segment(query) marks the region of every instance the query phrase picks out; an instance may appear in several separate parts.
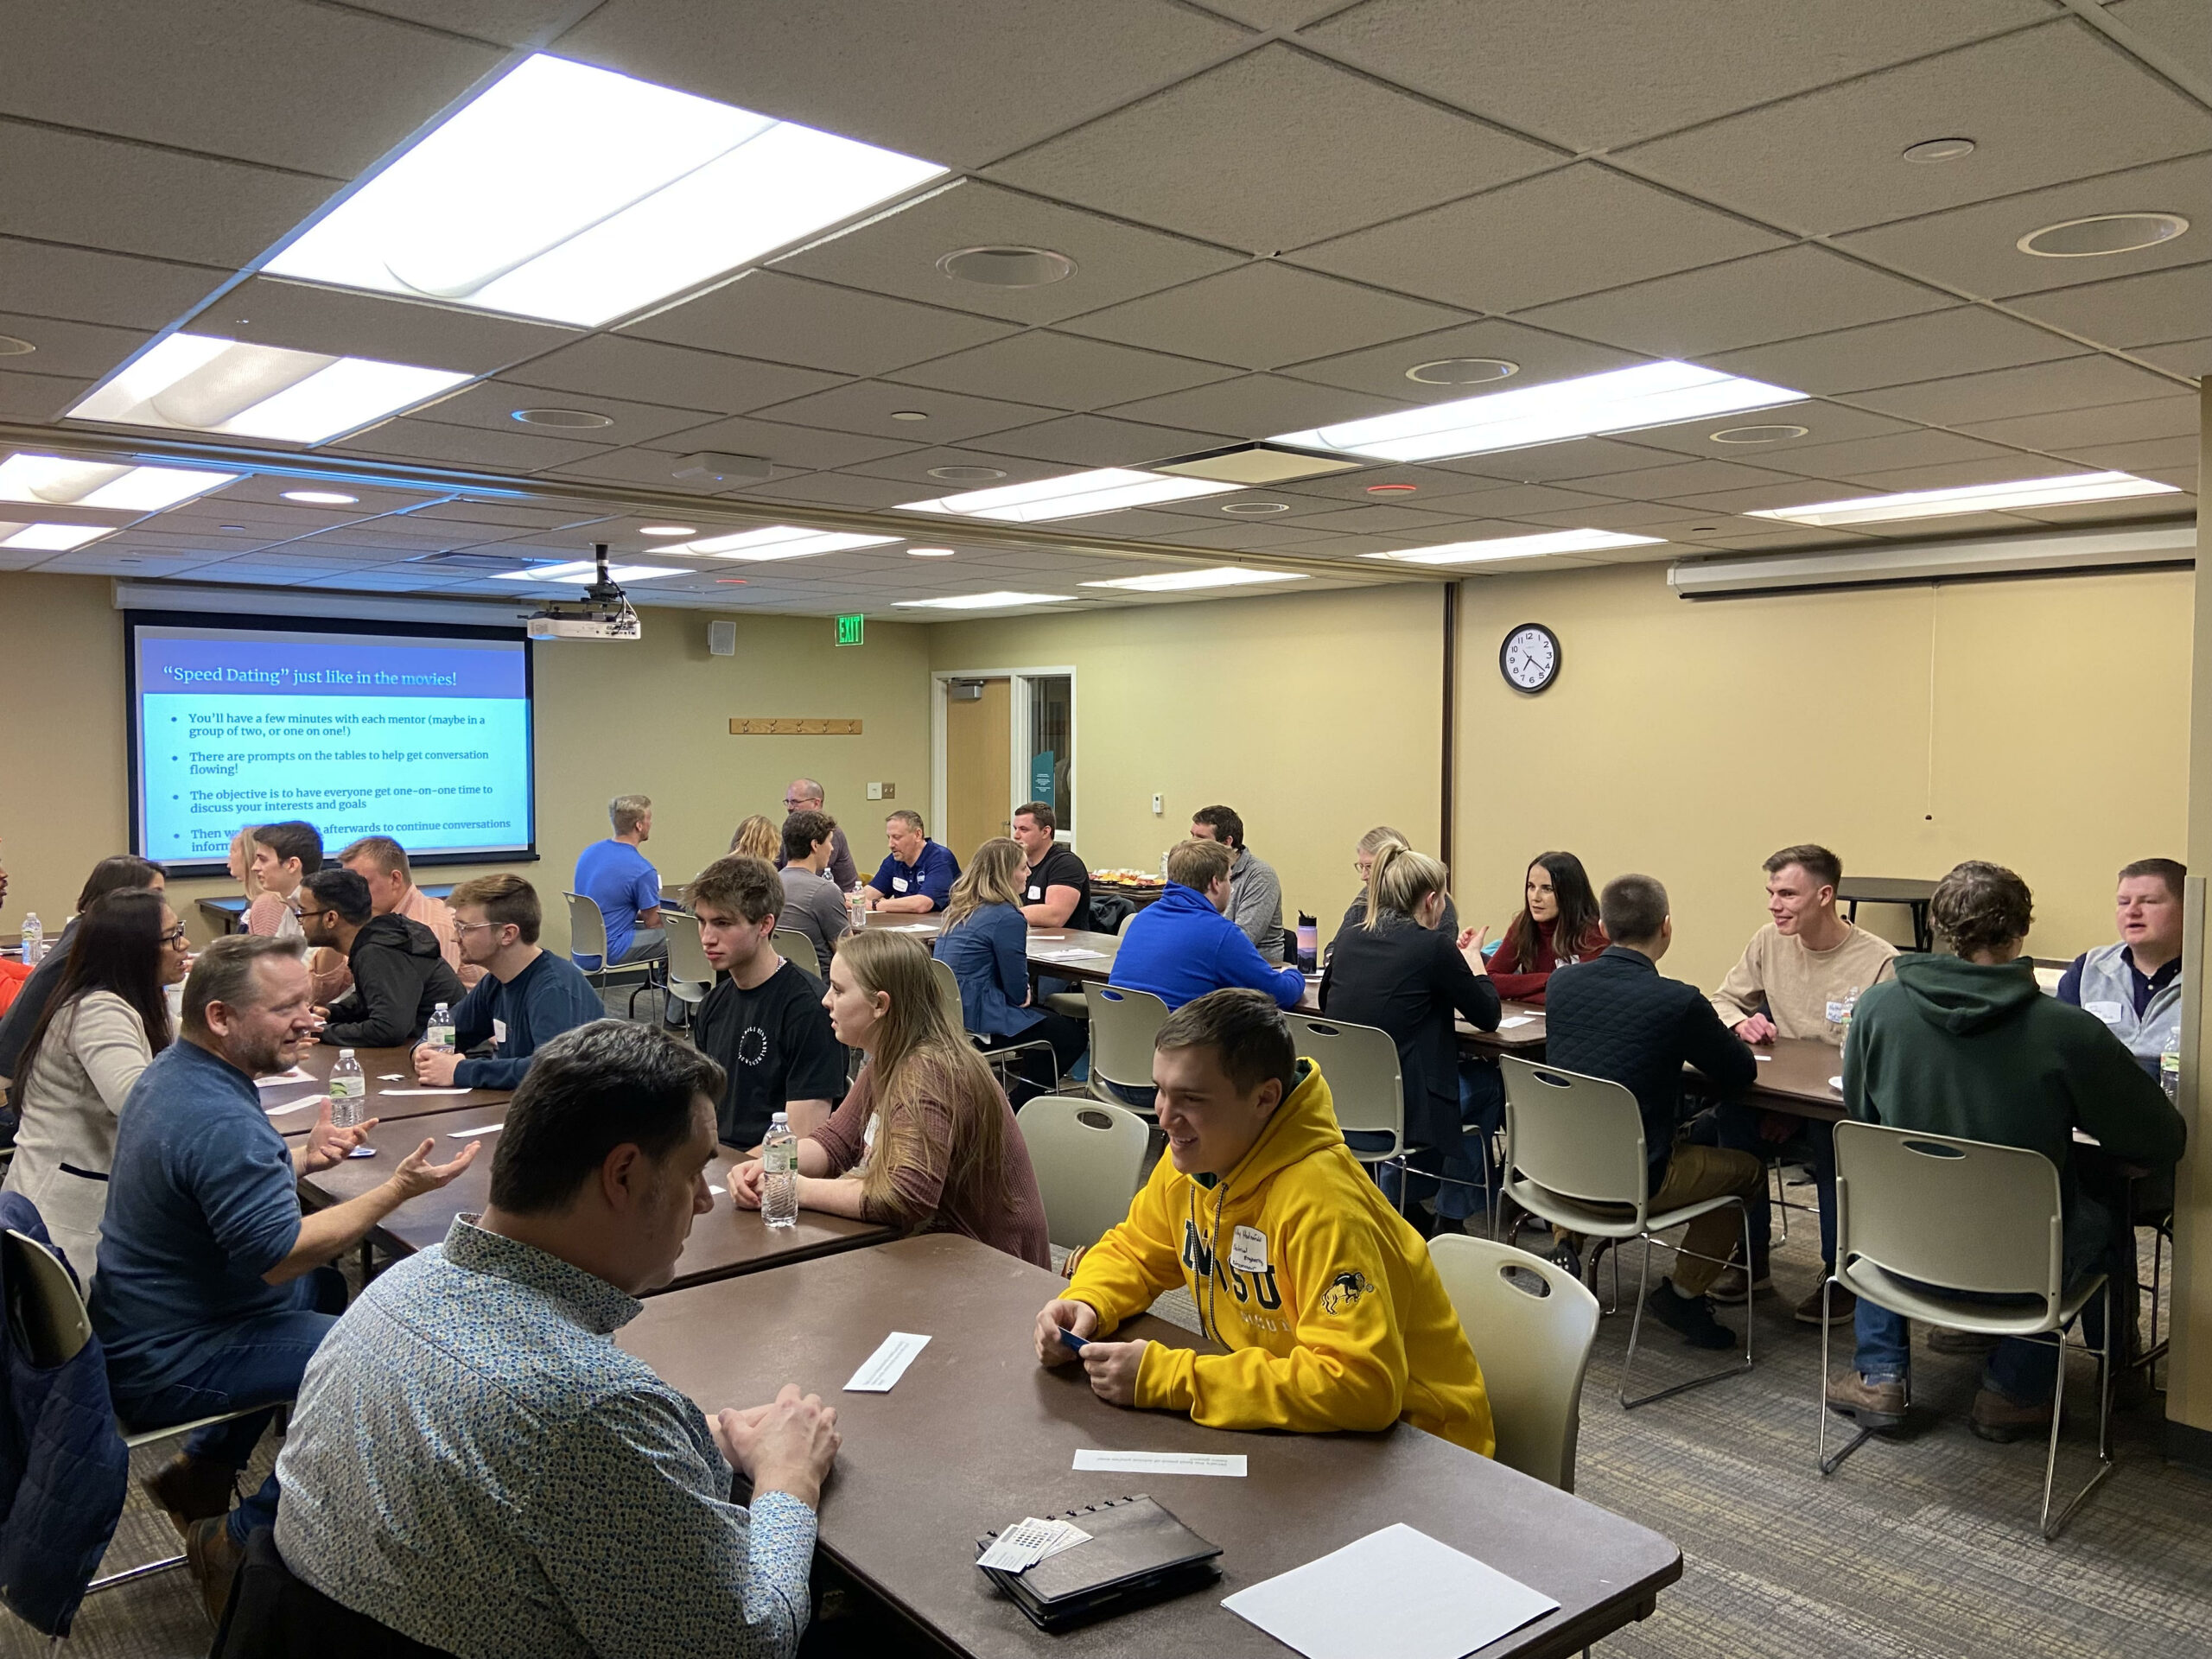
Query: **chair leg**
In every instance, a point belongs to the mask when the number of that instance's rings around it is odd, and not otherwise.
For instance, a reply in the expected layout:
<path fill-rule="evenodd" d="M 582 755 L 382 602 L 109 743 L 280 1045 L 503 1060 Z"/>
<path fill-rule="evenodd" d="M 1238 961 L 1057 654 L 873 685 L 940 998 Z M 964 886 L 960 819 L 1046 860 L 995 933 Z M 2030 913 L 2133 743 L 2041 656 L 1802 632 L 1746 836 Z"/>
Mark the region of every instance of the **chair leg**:
<path fill-rule="evenodd" d="M 2056 1332 L 2057 1364 L 2054 1389 L 2052 1421 L 2047 1452 L 2046 1471 L 2041 1530 L 2046 1542 L 2054 1540 L 2082 1504 L 2113 1471 L 2109 1438 L 2110 1363 L 2118 1307 L 2112 1281 L 2108 1278 L 2103 1288 L 2106 1307 L 2102 1344 L 2094 1351 L 2097 1363 L 2098 1409 L 2097 1470 L 2054 1518 L 2051 1505 L 2065 1384 L 2065 1346 L 2062 1332 Z"/>
<path fill-rule="evenodd" d="M 86 1595 L 186 1566 L 188 1558 L 181 1553 L 176 1554 L 162 1558 L 95 1580 L 86 1586 Z"/>
<path fill-rule="evenodd" d="M 1751 1310 L 1746 1306 L 1745 1344 L 1742 1363 L 1701 1375 L 1632 1400 L 1629 1396 L 1629 1385 L 1646 1294 L 1653 1236 L 1648 1232 L 1640 1235 L 1644 1245 L 1630 1344 L 1624 1358 L 1620 1392 L 1623 1409 L 1632 1409 L 1711 1382 L 1748 1373 L 1753 1363 Z M 1747 1205 L 1738 1198 L 1745 1262 L 1750 1261 L 1750 1228 Z"/>
<path fill-rule="evenodd" d="M 1826 1454 L 1826 1435 L 1830 1414 L 1827 1403 L 1827 1384 L 1830 1371 L 1831 1327 L 1828 1318 L 1832 1304 L 1832 1290 L 1837 1281 L 1832 1271 L 1821 1282 L 1822 1307 L 1821 1346 L 1818 1400 L 1820 1420 L 1817 1451 L 1821 1475 L 1831 1477 L 1838 1467 L 1875 1433 L 1872 1428 L 1858 1427 L 1853 1438 L 1831 1458 Z"/>

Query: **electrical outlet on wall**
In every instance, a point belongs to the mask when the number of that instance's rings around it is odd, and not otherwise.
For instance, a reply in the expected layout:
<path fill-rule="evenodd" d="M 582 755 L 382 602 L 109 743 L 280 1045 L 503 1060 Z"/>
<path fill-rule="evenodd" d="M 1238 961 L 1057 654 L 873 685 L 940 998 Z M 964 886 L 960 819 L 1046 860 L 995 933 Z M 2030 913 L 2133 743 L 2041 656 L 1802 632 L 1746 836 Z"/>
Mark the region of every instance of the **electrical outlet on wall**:
<path fill-rule="evenodd" d="M 884 799 L 884 786 L 881 783 L 871 781 L 866 785 L 867 798 L 872 801 Z"/>
<path fill-rule="evenodd" d="M 1154 793 L 1151 798 L 1151 811 L 1156 817 L 1164 815 L 1164 796 L 1160 793 Z"/>
<path fill-rule="evenodd" d="M 880 786 L 881 792 L 880 798 L 888 800 L 896 799 L 896 786 L 894 782 L 885 782 Z"/>

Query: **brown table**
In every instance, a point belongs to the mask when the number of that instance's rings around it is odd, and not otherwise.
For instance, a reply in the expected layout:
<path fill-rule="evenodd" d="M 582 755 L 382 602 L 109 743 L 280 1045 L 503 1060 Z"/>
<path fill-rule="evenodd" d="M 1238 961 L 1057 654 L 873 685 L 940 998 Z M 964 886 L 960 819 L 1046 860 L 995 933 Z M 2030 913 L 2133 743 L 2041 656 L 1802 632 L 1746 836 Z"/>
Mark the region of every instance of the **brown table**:
<path fill-rule="evenodd" d="M 1232 1433 L 1200 1427 L 1179 1415 L 1112 1408 L 1092 1395 L 1077 1365 L 1047 1371 L 1034 1363 L 1030 1338 L 1036 1311 L 1065 1287 L 1057 1275 L 957 1236 L 934 1234 L 658 1298 L 616 1339 L 709 1412 L 769 1400 L 784 1382 L 797 1382 L 836 1404 L 845 1441 L 820 1511 L 819 1545 L 827 1555 L 950 1650 L 971 1656 L 1187 1654 L 1283 1659 L 1286 1649 L 1219 1605 L 1224 1596 L 1313 1560 L 1390 1523 L 1404 1522 L 1560 1599 L 1560 1610 L 1478 1652 L 1527 1659 L 1572 1653 L 1652 1611 L 1658 1591 L 1681 1576 L 1681 1553 L 1659 1535 L 1402 1423 L 1377 1434 Z M 974 1569 L 975 1538 L 1003 1522 L 1146 1491 L 1223 1550 L 1221 1583 L 1206 1590 L 1055 1637 L 1039 1632 Z M 1074 1472 L 1071 1456 L 1084 1448 L 1245 1453 L 1246 1478 Z M 842 1384 L 893 1329 L 929 1333 L 931 1340 L 888 1394 L 845 1394 Z M 1201 1347 L 1192 1335 L 1146 1317 L 1123 1332 Z"/>
<path fill-rule="evenodd" d="M 1841 1091 L 1828 1081 L 1842 1075 L 1841 1051 L 1815 1039 L 1777 1039 L 1771 1044 L 1753 1046 L 1759 1058 L 1758 1080 L 1740 1096 L 1744 1103 L 1807 1118 L 1834 1122 L 1847 1116 Z"/>
<path fill-rule="evenodd" d="M 365 1115 L 391 1122 L 456 1110 L 494 1107 L 503 1109 L 510 1091 L 479 1090 L 456 1094 L 385 1096 L 385 1091 L 412 1090 L 424 1086 L 416 1082 L 410 1048 L 355 1049 L 368 1091 Z M 335 1046 L 317 1043 L 303 1050 L 298 1067 L 312 1075 L 313 1081 L 269 1087 L 258 1090 L 264 1109 L 292 1103 L 293 1111 L 271 1114 L 271 1121 L 286 1135 L 303 1134 L 313 1126 L 317 1113 L 309 1108 L 327 1092 L 327 1080 L 340 1052 Z M 400 1073 L 403 1081 L 385 1081 L 386 1074 Z"/>
<path fill-rule="evenodd" d="M 435 1139 L 432 1161 L 447 1162 L 474 1139 L 485 1143 L 470 1167 L 444 1188 L 413 1199 L 385 1219 L 372 1236 L 397 1254 L 410 1254 L 443 1240 L 455 1216 L 480 1213 L 486 1206 L 498 1129 L 475 1135 L 455 1133 L 503 1123 L 506 1108 L 504 1099 L 378 1125 L 365 1142 L 379 1149 L 375 1158 L 353 1159 L 301 1179 L 301 1189 L 310 1204 L 346 1202 L 380 1185 L 399 1160 L 427 1138 Z M 724 1192 L 716 1194 L 714 1210 L 695 1218 L 670 1290 L 880 1243 L 896 1236 L 891 1228 L 805 1210 L 792 1229 L 769 1230 L 755 1211 L 737 1209 Z M 726 1188 L 728 1170 L 737 1154 L 724 1147 L 709 1174 L 711 1185 Z"/>

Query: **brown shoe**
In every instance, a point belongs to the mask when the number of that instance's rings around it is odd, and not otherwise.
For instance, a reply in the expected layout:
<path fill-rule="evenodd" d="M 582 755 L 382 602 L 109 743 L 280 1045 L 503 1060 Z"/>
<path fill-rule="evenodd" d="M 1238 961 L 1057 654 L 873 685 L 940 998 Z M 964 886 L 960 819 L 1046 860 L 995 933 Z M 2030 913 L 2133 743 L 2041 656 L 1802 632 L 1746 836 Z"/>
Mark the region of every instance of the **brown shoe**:
<path fill-rule="evenodd" d="M 238 1567 L 242 1565 L 245 1551 L 230 1538 L 226 1517 L 211 1517 L 194 1521 L 184 1535 L 188 1569 L 200 1588 L 210 1624 L 219 1626 Z"/>
<path fill-rule="evenodd" d="M 1858 1303 L 1855 1294 L 1839 1283 L 1827 1290 L 1826 1316 L 1823 1313 L 1823 1290 L 1824 1282 L 1818 1286 L 1794 1309 L 1794 1318 L 1798 1322 L 1817 1326 L 1824 1322 L 1833 1326 L 1848 1325 L 1853 1322 Z"/>
<path fill-rule="evenodd" d="M 1839 1378 L 1831 1379 L 1827 1392 L 1827 1409 L 1855 1419 L 1862 1427 L 1877 1431 L 1892 1430 L 1904 1426 L 1907 1414 L 1907 1395 L 1903 1382 L 1874 1382 L 1853 1370 Z"/>
<path fill-rule="evenodd" d="M 2050 1402 L 2024 1406 L 2015 1402 L 1997 1390 L 1985 1387 L 1979 1390 L 1972 1404 L 1968 1425 L 1976 1437 L 1999 1443 L 2010 1443 L 2024 1439 L 2048 1436 L 2052 1424 Z"/>
<path fill-rule="evenodd" d="M 1936 1325 L 1929 1330 L 1927 1344 L 1931 1351 L 1955 1357 L 1985 1357 L 1993 1351 L 1999 1340 L 1996 1337 Z"/>
<path fill-rule="evenodd" d="M 155 1505 L 168 1515 L 181 1534 L 188 1531 L 194 1522 L 226 1516 L 235 1495 L 236 1472 L 211 1460 L 181 1452 L 153 1476 L 142 1482 L 142 1489 Z"/>
<path fill-rule="evenodd" d="M 1724 1269 L 1705 1293 L 1716 1304 L 1732 1306 L 1744 1304 L 1754 1294 L 1771 1292 L 1774 1287 L 1770 1274 L 1763 1269 L 1756 1279 L 1749 1278 L 1740 1265 L 1732 1265 Z"/>

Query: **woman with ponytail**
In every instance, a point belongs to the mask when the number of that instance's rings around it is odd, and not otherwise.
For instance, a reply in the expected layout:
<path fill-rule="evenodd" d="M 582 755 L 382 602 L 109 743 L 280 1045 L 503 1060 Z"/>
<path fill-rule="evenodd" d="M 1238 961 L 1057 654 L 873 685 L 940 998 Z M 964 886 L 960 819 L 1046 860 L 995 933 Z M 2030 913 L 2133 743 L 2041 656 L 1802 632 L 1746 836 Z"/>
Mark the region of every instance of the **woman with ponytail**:
<path fill-rule="evenodd" d="M 1604 950 L 1608 942 L 1599 918 L 1597 898 L 1580 858 L 1569 852 L 1549 851 L 1539 854 L 1528 868 L 1524 886 L 1524 907 L 1510 922 L 1489 965 L 1502 998 L 1541 1006 L 1552 972 L 1569 963 L 1591 960 Z"/>
<path fill-rule="evenodd" d="M 925 948 L 910 935 L 871 929 L 838 940 L 823 1000 L 839 1041 L 868 1056 L 844 1100 L 821 1130 L 798 1143 L 798 1200 L 803 1207 L 894 1226 L 905 1234 L 956 1231 L 1039 1266 L 1051 1265 L 1042 1201 L 1012 1109 L 980 1054 L 945 1014 Z M 734 1202 L 758 1209 L 761 1165 L 753 1159 L 733 1171 L 730 1191 Z"/>

